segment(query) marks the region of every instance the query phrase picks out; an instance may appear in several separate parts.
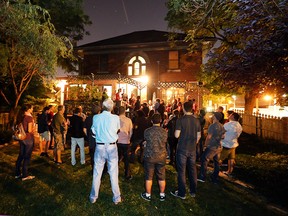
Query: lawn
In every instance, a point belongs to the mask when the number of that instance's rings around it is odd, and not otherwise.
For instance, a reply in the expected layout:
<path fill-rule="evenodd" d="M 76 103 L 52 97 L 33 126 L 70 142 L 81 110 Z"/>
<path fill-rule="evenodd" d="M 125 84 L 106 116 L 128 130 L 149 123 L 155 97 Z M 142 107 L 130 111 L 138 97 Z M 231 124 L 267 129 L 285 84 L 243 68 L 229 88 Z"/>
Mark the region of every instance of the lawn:
<path fill-rule="evenodd" d="M 267 206 L 271 201 L 277 201 L 277 199 L 270 200 L 262 197 L 265 191 L 257 191 L 246 188 L 227 180 L 221 178 L 219 184 L 215 185 L 210 182 L 202 183 L 198 183 L 198 190 L 196 198 L 187 197 L 186 201 L 178 199 L 169 194 L 171 190 L 174 190 L 176 185 L 176 170 L 171 166 L 167 165 L 167 190 L 166 188 L 167 199 L 163 202 L 159 201 L 158 194 L 158 188 L 155 181 L 153 187 L 152 201 L 148 202 L 140 198 L 140 194 L 144 189 L 143 169 L 141 165 L 137 163 L 132 165 L 133 180 L 125 181 L 123 177 L 123 163 L 120 164 L 120 188 L 124 201 L 118 205 L 114 205 L 112 201 L 112 195 L 109 178 L 109 174 L 104 175 L 102 181 L 100 191 L 100 196 L 95 204 L 91 204 L 88 199 L 92 181 L 91 170 L 88 159 L 85 166 L 78 164 L 74 167 L 70 164 L 70 149 L 65 150 L 63 157 L 65 163 L 60 166 L 55 165 L 51 159 L 40 157 L 37 148 L 33 153 L 30 168 L 30 172 L 37 177 L 32 180 L 24 182 L 20 180 L 15 180 L 14 175 L 15 163 L 18 152 L 18 145 L 14 144 L 0 147 L 0 192 L 1 196 L 0 211 L 0 215 L 70 215 L 68 216 L 96 215 L 198 215 L 278 215 L 275 211 Z M 245 160 L 239 158 L 239 162 L 235 174 L 242 178 L 245 173 Z M 247 154 L 239 154 L 241 158 L 250 156 Z M 251 174 L 246 172 L 246 179 Z M 86 155 L 89 160 L 87 148 Z M 278 204 L 283 206 L 282 201 Z M 255 182 L 251 181 L 249 183 L 253 184 Z M 287 193 L 282 197 L 287 197 Z"/>

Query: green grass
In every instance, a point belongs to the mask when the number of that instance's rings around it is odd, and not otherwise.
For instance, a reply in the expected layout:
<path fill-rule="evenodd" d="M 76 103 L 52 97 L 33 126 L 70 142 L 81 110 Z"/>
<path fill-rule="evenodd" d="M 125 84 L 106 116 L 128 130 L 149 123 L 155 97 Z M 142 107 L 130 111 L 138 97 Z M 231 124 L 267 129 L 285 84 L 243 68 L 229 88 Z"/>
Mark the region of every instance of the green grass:
<path fill-rule="evenodd" d="M 160 202 L 158 196 L 158 189 L 155 179 L 153 187 L 152 201 L 148 202 L 140 198 L 140 193 L 144 191 L 144 178 L 142 166 L 137 163 L 132 165 L 133 180 L 126 182 L 123 178 L 123 163 L 120 164 L 120 189 L 125 202 L 115 205 L 112 201 L 112 193 L 108 174 L 103 177 L 100 190 L 100 196 L 95 204 L 91 204 L 88 199 L 92 180 L 90 164 L 88 159 L 86 165 L 82 166 L 78 164 L 73 168 L 70 163 L 70 150 L 65 150 L 63 157 L 65 164 L 58 166 L 53 163 L 51 159 L 40 157 L 37 151 L 33 152 L 30 168 L 30 172 L 37 177 L 32 180 L 24 182 L 14 179 L 15 164 L 18 153 L 18 145 L 14 144 L 0 148 L 0 215 L 67 215 L 71 216 L 94 215 L 151 215 L 155 216 L 160 215 L 224 215 L 276 215 L 273 211 L 267 208 L 267 201 L 258 196 L 256 192 L 242 187 L 225 180 L 221 179 L 219 185 L 215 185 L 209 182 L 198 184 L 198 190 L 196 198 L 189 197 L 185 200 L 181 200 L 170 195 L 170 191 L 175 189 L 177 183 L 176 172 L 173 167 L 167 165 L 167 185 L 166 190 L 167 198 L 165 202 Z M 89 159 L 88 152 L 88 148 L 85 156 Z"/>

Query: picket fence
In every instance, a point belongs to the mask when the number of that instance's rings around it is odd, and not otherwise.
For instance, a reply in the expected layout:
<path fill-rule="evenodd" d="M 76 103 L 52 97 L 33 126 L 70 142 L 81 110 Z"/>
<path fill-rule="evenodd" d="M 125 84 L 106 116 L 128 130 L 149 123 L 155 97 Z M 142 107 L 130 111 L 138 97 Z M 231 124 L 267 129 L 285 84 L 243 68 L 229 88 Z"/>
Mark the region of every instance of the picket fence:
<path fill-rule="evenodd" d="M 253 115 L 245 114 L 243 110 L 235 110 L 242 118 L 242 123 L 243 131 L 249 134 L 255 134 L 260 137 L 264 139 L 272 139 L 278 141 L 282 143 L 288 144 L 288 117 L 281 117 L 283 118 L 272 116 L 273 115 L 268 115 L 253 113 Z"/>

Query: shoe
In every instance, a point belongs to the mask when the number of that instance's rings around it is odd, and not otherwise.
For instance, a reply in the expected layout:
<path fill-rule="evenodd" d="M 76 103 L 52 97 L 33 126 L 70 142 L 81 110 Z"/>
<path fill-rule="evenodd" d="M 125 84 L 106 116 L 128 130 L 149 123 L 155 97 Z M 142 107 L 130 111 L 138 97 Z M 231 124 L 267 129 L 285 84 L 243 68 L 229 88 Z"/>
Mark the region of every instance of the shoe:
<path fill-rule="evenodd" d="M 178 195 L 178 190 L 174 191 L 169 192 L 174 196 L 183 200 L 187 199 L 186 198 L 186 196 L 182 196 Z"/>
<path fill-rule="evenodd" d="M 44 155 L 45 157 L 49 157 L 48 153 L 46 151 Z"/>
<path fill-rule="evenodd" d="M 114 202 L 115 205 L 117 205 L 122 202 L 121 198 L 119 201 Z"/>
<path fill-rule="evenodd" d="M 160 201 L 165 201 L 166 197 L 165 193 L 162 197 L 161 194 L 159 197 Z"/>
<path fill-rule="evenodd" d="M 190 196 L 193 198 L 197 197 L 196 196 L 196 194 L 194 193 L 190 193 Z"/>
<path fill-rule="evenodd" d="M 19 179 L 22 178 L 22 175 L 19 175 L 15 176 L 15 179 Z"/>
<path fill-rule="evenodd" d="M 142 194 L 141 192 L 141 196 L 140 194 L 141 198 L 142 198 L 147 201 L 151 201 L 151 196 L 147 196 L 146 193 L 147 192 L 143 192 Z"/>
<path fill-rule="evenodd" d="M 93 204 L 96 202 L 96 199 L 89 198 L 90 203 Z"/>
<path fill-rule="evenodd" d="M 35 176 L 29 176 L 22 178 L 22 181 L 31 180 L 35 178 Z"/>
<path fill-rule="evenodd" d="M 204 183 L 205 181 L 205 180 L 198 178 L 197 181 L 200 182 Z"/>
<path fill-rule="evenodd" d="M 40 156 L 45 156 L 45 153 L 43 152 L 41 152 Z"/>

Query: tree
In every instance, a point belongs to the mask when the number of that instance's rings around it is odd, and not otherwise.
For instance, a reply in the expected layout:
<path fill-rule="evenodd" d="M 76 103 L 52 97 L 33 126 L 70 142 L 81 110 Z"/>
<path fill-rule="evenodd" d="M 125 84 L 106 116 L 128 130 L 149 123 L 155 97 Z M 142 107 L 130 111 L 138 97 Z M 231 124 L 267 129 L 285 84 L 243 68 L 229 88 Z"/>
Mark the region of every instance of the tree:
<path fill-rule="evenodd" d="M 79 41 L 83 39 L 84 35 L 89 35 L 89 32 L 85 30 L 85 26 L 92 23 L 87 15 L 86 16 L 83 10 L 83 0 L 64 0 L 66 1 L 60 0 L 32 0 L 31 3 L 39 6 L 46 9 L 49 13 L 51 17 L 51 22 L 55 26 L 55 34 L 64 36 L 68 38 L 72 41 L 74 45 Z M 58 58 L 58 65 L 59 65 L 68 72 L 74 71 L 76 70 L 75 65 L 77 65 L 77 59 L 71 62 L 71 59 L 63 58 Z"/>
<path fill-rule="evenodd" d="M 209 54 L 210 59 L 204 67 L 200 77 L 206 84 L 205 85 L 214 93 L 226 91 L 233 92 L 243 90 L 245 94 L 245 112 L 252 113 L 256 98 L 262 90 L 272 89 L 274 94 L 280 95 L 287 90 L 288 73 L 287 68 L 287 40 L 287 28 L 287 0 L 261 1 L 262 0 L 230 1 L 185 1 L 171 0 L 168 4 L 169 11 L 167 17 L 169 24 L 173 27 L 183 30 L 188 33 L 187 40 L 193 49 L 199 42 L 215 40 L 221 41 L 220 45 L 212 48 Z"/>
<path fill-rule="evenodd" d="M 72 58 L 73 54 L 73 46 L 67 38 L 56 35 L 54 26 L 50 23 L 50 15 L 46 10 L 36 5 L 20 3 L 16 2 L 12 3 L 8 1 L 2 1 L 0 4 L 0 52 L 3 58 L 0 62 L 1 73 L 0 86 L 0 93 L 6 104 L 11 107 L 11 115 L 12 115 L 17 106 L 22 95 L 29 85 L 34 76 L 47 77 L 54 75 L 57 60 L 59 56 L 66 58 Z M 6 88 L 12 83 L 13 90 Z"/>

